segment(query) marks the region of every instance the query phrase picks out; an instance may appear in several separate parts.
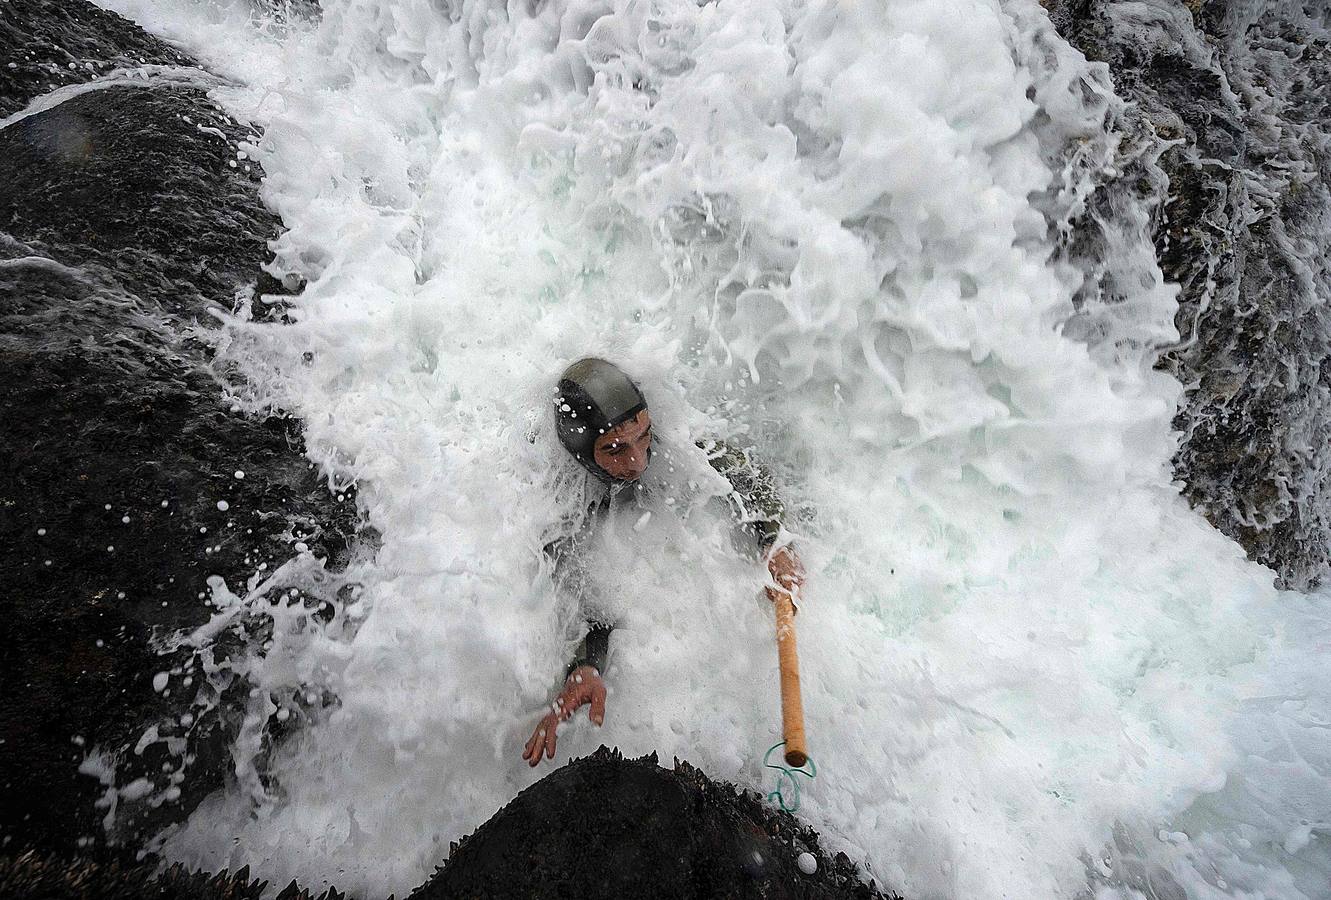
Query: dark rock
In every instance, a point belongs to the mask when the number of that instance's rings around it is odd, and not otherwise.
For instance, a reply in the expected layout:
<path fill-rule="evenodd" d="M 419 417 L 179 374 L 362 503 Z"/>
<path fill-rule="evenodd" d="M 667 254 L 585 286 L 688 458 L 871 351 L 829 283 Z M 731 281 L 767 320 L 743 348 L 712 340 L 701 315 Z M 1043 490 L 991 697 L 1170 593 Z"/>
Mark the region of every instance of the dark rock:
<path fill-rule="evenodd" d="M 443 898 L 637 898 L 878 898 L 888 896 L 860 880 L 859 873 L 842 853 L 830 858 L 819 850 L 817 834 L 787 813 L 770 809 L 758 796 L 709 779 L 692 766 L 677 761 L 673 771 L 658 767 L 655 755 L 631 761 L 603 747 L 586 759 L 574 761 L 525 790 L 474 833 L 453 847 L 450 857 L 428 882 L 410 895 L 412 900 Z M 805 850 L 817 857 L 818 869 L 812 876 L 801 873 L 795 860 Z"/>
<path fill-rule="evenodd" d="M 254 137 L 193 87 L 151 83 L 112 86 L 85 93 L 0 128 L 0 414 L 0 615 L 7 625 L 0 641 L 0 847 L 32 845 L 67 852 L 111 841 L 131 850 L 168 822 L 181 820 L 230 770 L 229 746 L 248 693 L 241 679 L 205 684 L 198 659 L 169 639 L 210 619 L 208 576 L 218 575 L 240 594 L 251 579 L 292 557 L 297 539 L 325 560 L 344 556 L 357 524 L 353 497 L 334 498 L 302 455 L 299 431 L 282 416 L 240 414 L 196 329 L 215 324 L 207 309 L 231 309 L 259 275 L 280 224 L 257 198 L 258 165 L 235 157 L 240 141 Z M 136 57 L 157 46 L 160 62 L 189 63 L 128 23 L 77 0 L 6 4 L 1 36 L 16 47 L 93 48 L 105 58 Z M 76 771 L 94 749 L 103 784 Z M 288 595 L 287 601 L 319 607 L 322 599 Z M 153 678 L 169 672 L 167 689 L 155 692 Z M 262 638 L 262 615 L 246 624 Z"/>
<path fill-rule="evenodd" d="M 186 67 L 197 65 L 188 57 L 114 13 L 103 11 L 92 3 L 67 0 L 6 0 L 0 20 L 0 99 L 0 119 L 10 115 L 25 107 L 32 99 L 66 85 L 83 83 L 119 69 L 135 69 L 146 65 Z"/>
<path fill-rule="evenodd" d="M 1286 586 L 1306 590 L 1320 581 L 1331 566 L 1331 516 L 1327 500 L 1331 466 L 1331 316 L 1326 301 L 1331 295 L 1331 43 L 1328 22 L 1295 4 L 1236 4 L 1206 0 L 1151 4 L 1089 0 L 1046 0 L 1051 18 L 1062 35 L 1090 59 L 1107 64 L 1117 93 L 1130 103 L 1117 127 L 1135 141 L 1142 133 L 1157 143 L 1155 157 L 1168 182 L 1140 187 L 1156 203 L 1153 233 L 1163 274 L 1182 287 L 1177 323 L 1183 341 L 1160 361 L 1189 388 L 1175 424 L 1185 437 L 1174 464 L 1188 497 L 1219 529 L 1238 540 L 1254 559 L 1274 568 Z M 1100 193 L 1129 189 L 1119 181 Z"/>
<path fill-rule="evenodd" d="M 235 123 L 198 89 L 167 86 L 115 86 L 82 94 L 46 111 L 21 120 L 0 131 L 0 159 L 4 159 L 7 189 L 0 197 L 0 228 L 28 245 L 28 254 L 60 257 L 111 276 L 129 292 L 160 307 L 179 320 L 203 319 L 209 303 L 231 309 L 237 288 L 253 283 L 267 257 L 266 242 L 277 235 L 281 222 L 256 199 L 261 172 L 256 162 L 237 159 L 238 147 L 256 135 Z"/>
<path fill-rule="evenodd" d="M 829 856 L 819 848 L 818 834 L 788 813 L 771 808 L 756 794 L 710 779 L 689 764 L 676 761 L 672 771 L 658 767 L 655 755 L 632 761 L 605 747 L 556 771 L 524 791 L 473 834 L 451 848 L 450 858 L 410 896 L 414 900 L 437 898 L 693 898 L 796 898 L 888 900 L 892 897 L 866 882 L 844 852 Z M 155 900 L 260 900 L 268 886 L 243 868 L 235 873 L 191 873 L 176 864 L 162 871 L 157 866 L 106 862 L 31 851 L 0 855 L 0 900 L 77 900 L 97 898 L 149 898 Z M 315 897 L 293 881 L 276 894 L 276 900 L 346 900 L 334 887 Z M 806 875 L 798 869 L 797 856 L 806 852 L 816 857 L 816 872 Z"/>
<path fill-rule="evenodd" d="M 250 879 L 248 869 L 214 875 L 191 873 L 176 864 L 159 873 L 155 865 L 124 866 L 116 862 L 102 863 L 86 859 L 67 859 L 31 851 L 17 855 L 0 855 L 0 900 L 260 900 L 267 886 L 266 882 Z M 344 895 L 332 888 L 315 897 L 292 882 L 276 896 L 276 900 L 344 900 Z"/>

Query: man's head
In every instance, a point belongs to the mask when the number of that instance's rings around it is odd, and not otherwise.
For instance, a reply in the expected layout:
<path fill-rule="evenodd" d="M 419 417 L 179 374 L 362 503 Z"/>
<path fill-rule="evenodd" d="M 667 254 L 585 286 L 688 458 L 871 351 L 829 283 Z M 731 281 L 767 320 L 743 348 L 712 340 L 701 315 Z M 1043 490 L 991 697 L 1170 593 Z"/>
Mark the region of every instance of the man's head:
<path fill-rule="evenodd" d="M 631 419 L 627 420 L 612 428 L 595 441 L 593 459 L 598 466 L 617 480 L 630 481 L 637 480 L 646 469 L 650 456 L 652 433 L 651 418 L 645 407 Z"/>
<path fill-rule="evenodd" d="M 610 362 L 596 358 L 585 358 L 568 367 L 560 378 L 555 403 L 558 434 L 562 444 L 585 467 L 600 479 L 608 481 L 633 481 L 641 475 L 650 460 L 651 422 L 642 393 L 629 377 Z"/>

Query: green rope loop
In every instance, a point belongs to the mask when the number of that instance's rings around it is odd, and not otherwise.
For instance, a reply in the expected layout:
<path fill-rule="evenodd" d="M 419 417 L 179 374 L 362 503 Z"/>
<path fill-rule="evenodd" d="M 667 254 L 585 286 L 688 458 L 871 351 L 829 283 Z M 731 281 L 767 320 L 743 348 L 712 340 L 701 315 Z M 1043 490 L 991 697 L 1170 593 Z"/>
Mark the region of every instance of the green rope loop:
<path fill-rule="evenodd" d="M 793 768 L 783 765 L 776 765 L 768 762 L 772 753 L 785 745 L 785 740 L 772 746 L 765 754 L 763 760 L 764 767 L 777 771 L 776 788 L 767 795 L 768 802 L 775 800 L 783 811 L 794 813 L 800 809 L 800 786 L 795 776 L 802 775 L 811 779 L 815 778 L 817 773 L 816 765 L 811 757 L 807 759 L 805 767 Z M 792 799 L 789 806 L 783 791 L 783 781 L 789 781 L 789 789 Z"/>

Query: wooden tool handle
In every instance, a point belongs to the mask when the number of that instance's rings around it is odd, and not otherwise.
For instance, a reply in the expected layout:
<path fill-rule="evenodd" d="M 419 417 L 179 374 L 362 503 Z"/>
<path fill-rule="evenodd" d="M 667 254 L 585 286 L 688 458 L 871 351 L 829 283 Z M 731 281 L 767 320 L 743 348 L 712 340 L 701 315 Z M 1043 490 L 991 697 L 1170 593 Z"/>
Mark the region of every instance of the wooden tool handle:
<path fill-rule="evenodd" d="M 788 765 L 798 768 L 803 766 L 808 760 L 804 724 L 792 596 L 784 591 L 777 591 L 775 600 L 777 645 L 778 649 L 783 729 L 785 744 L 784 757 Z"/>

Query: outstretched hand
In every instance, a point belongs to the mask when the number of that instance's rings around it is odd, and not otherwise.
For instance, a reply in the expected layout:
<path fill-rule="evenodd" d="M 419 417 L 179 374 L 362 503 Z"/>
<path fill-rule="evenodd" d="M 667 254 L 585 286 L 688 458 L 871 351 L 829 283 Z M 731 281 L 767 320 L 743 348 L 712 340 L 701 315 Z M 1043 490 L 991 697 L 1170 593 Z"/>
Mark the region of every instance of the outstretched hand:
<path fill-rule="evenodd" d="M 790 545 L 783 545 L 770 552 L 767 557 L 767 565 L 773 581 L 791 595 L 792 599 L 798 600 L 800 589 L 804 583 L 805 573 L 801 562 Z M 769 600 L 775 603 L 778 597 L 777 587 L 767 586 L 766 591 Z"/>
<path fill-rule="evenodd" d="M 579 707 L 590 703 L 589 718 L 598 727 L 603 723 L 605 714 L 606 687 L 597 669 L 588 664 L 577 668 L 569 675 L 559 696 L 552 704 L 551 710 L 541 719 L 524 749 L 523 757 L 533 768 L 539 763 L 543 752 L 547 759 L 553 758 L 556 749 L 558 724 L 570 718 Z"/>

